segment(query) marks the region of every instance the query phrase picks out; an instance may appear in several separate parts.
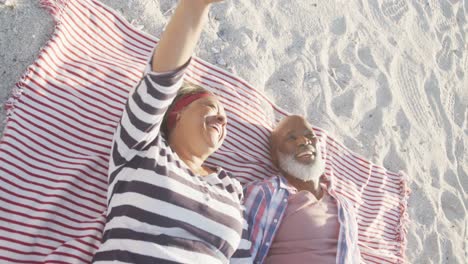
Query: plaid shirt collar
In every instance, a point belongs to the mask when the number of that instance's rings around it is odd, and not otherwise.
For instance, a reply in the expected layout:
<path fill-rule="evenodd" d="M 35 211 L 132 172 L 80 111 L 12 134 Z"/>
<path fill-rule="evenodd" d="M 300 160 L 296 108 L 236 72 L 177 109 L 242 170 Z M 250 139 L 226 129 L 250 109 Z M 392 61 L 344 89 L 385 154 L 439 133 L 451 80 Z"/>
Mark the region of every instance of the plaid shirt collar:
<path fill-rule="evenodd" d="M 285 177 L 282 175 L 278 175 L 279 184 L 279 188 L 284 189 L 290 194 L 296 193 L 298 192 L 297 188 L 290 184 L 286 177 Z M 330 178 L 325 175 L 327 174 L 323 174 L 320 178 L 320 184 L 322 188 L 327 192 L 330 187 Z"/>

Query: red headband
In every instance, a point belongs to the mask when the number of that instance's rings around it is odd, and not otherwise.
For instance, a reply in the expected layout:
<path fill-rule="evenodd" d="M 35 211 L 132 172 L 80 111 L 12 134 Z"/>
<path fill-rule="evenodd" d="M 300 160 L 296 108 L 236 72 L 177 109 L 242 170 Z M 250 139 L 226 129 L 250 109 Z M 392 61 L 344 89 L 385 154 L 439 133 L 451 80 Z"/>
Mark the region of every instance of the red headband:
<path fill-rule="evenodd" d="M 172 130 L 175 126 L 177 113 L 190 104 L 196 100 L 202 98 L 210 96 L 212 96 L 212 94 L 208 92 L 198 92 L 200 93 L 190 94 L 181 97 L 173 106 L 170 110 L 167 117 L 167 131 L 168 131 Z"/>

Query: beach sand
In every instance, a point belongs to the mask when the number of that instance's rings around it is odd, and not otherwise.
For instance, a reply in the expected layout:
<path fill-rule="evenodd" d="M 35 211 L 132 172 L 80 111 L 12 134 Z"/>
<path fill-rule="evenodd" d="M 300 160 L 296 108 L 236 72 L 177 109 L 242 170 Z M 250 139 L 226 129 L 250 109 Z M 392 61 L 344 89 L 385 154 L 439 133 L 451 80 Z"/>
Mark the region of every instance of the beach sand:
<path fill-rule="evenodd" d="M 467 23 L 468 1 L 458 0 L 340 0 L 328 1 L 306 0 L 263 0 L 231 0 L 213 6 L 208 25 L 202 36 L 197 53 L 199 57 L 237 74 L 264 92 L 277 104 L 292 113 L 306 115 L 312 123 L 327 130 L 352 150 L 375 163 L 394 171 L 403 171 L 407 173 L 412 191 L 409 201 L 409 216 L 411 221 L 408 231 L 407 260 L 411 263 L 467 263 L 468 255 L 467 215 L 468 189 L 468 119 L 468 85 L 466 76 L 468 65 Z M 36 0 L 0 0 L 0 103 L 6 103 L 15 83 L 34 60 L 53 32 L 54 24 L 52 19 Z M 103 0 L 102 2 L 119 11 L 136 26 L 151 34 L 159 36 L 172 12 L 176 1 L 168 0 Z M 3 131 L 6 112 L 2 111 L 1 118 Z"/>

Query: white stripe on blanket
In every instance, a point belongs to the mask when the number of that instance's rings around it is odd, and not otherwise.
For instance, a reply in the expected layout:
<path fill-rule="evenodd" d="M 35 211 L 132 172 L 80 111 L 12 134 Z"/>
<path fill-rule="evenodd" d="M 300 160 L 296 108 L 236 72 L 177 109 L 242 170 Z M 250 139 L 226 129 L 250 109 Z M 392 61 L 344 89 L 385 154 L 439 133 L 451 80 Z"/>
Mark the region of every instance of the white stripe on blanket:
<path fill-rule="evenodd" d="M 42 4 L 50 10 L 56 21 L 55 33 L 41 52 L 37 61 L 29 67 L 8 104 L 9 118 L 0 146 L 0 208 L 3 212 L 0 216 L 0 261 L 5 262 L 34 263 L 82 262 L 89 263 L 99 244 L 105 219 L 107 182 L 107 169 L 112 137 L 129 92 L 139 80 L 156 43 L 156 38 L 135 29 L 113 10 L 94 0 L 41 0 Z M 319 128 L 314 128 L 321 141 L 325 143 L 324 156 L 328 165 L 326 173 L 335 179 L 337 192 L 355 202 L 359 229 L 359 245 L 364 261 L 371 263 L 395 263 L 404 261 L 404 256 L 407 214 L 406 209 L 408 191 L 404 174 L 393 173 L 354 154 Z M 250 85 L 241 79 L 198 58 L 194 58 L 187 71 L 186 81 L 197 83 L 211 90 L 219 96 L 226 109 L 229 121 L 228 136 L 222 148 L 208 160 L 209 165 L 223 167 L 233 173 L 243 183 L 264 178 L 276 173 L 269 158 L 268 138 L 272 127 L 270 112 L 279 117 L 287 114 Z"/>

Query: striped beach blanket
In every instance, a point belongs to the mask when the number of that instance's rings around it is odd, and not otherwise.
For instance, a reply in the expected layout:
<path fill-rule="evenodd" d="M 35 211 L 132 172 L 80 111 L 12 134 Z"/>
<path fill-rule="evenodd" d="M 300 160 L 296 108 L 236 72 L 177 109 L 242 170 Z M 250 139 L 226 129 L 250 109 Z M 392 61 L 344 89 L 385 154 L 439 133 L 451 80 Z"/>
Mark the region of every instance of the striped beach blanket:
<path fill-rule="evenodd" d="M 12 98 L 7 102 L 8 119 L 0 147 L 0 263 L 88 263 L 99 246 L 106 215 L 107 170 L 112 138 L 129 92 L 137 84 L 157 42 L 156 38 L 134 28 L 115 11 L 95 0 L 41 0 L 42 5 L 48 9 L 55 20 L 56 26 L 52 37 L 41 51 L 36 61 L 29 67 L 15 88 Z M 363 260 L 367 263 L 404 263 L 408 189 L 405 174 L 391 172 L 356 155 L 319 128 L 313 128 L 325 147 L 323 151 L 327 164 L 326 173 L 335 180 L 338 192 L 354 202 L 358 225 L 359 245 Z M 287 114 L 262 94 L 240 78 L 198 58 L 193 58 L 185 77 L 186 81 L 201 85 L 217 94 L 225 106 L 229 121 L 228 135 L 222 148 L 207 161 L 212 166 L 220 166 L 230 171 L 243 183 L 265 178 L 277 173 L 269 158 L 268 138 L 275 120 Z"/>

